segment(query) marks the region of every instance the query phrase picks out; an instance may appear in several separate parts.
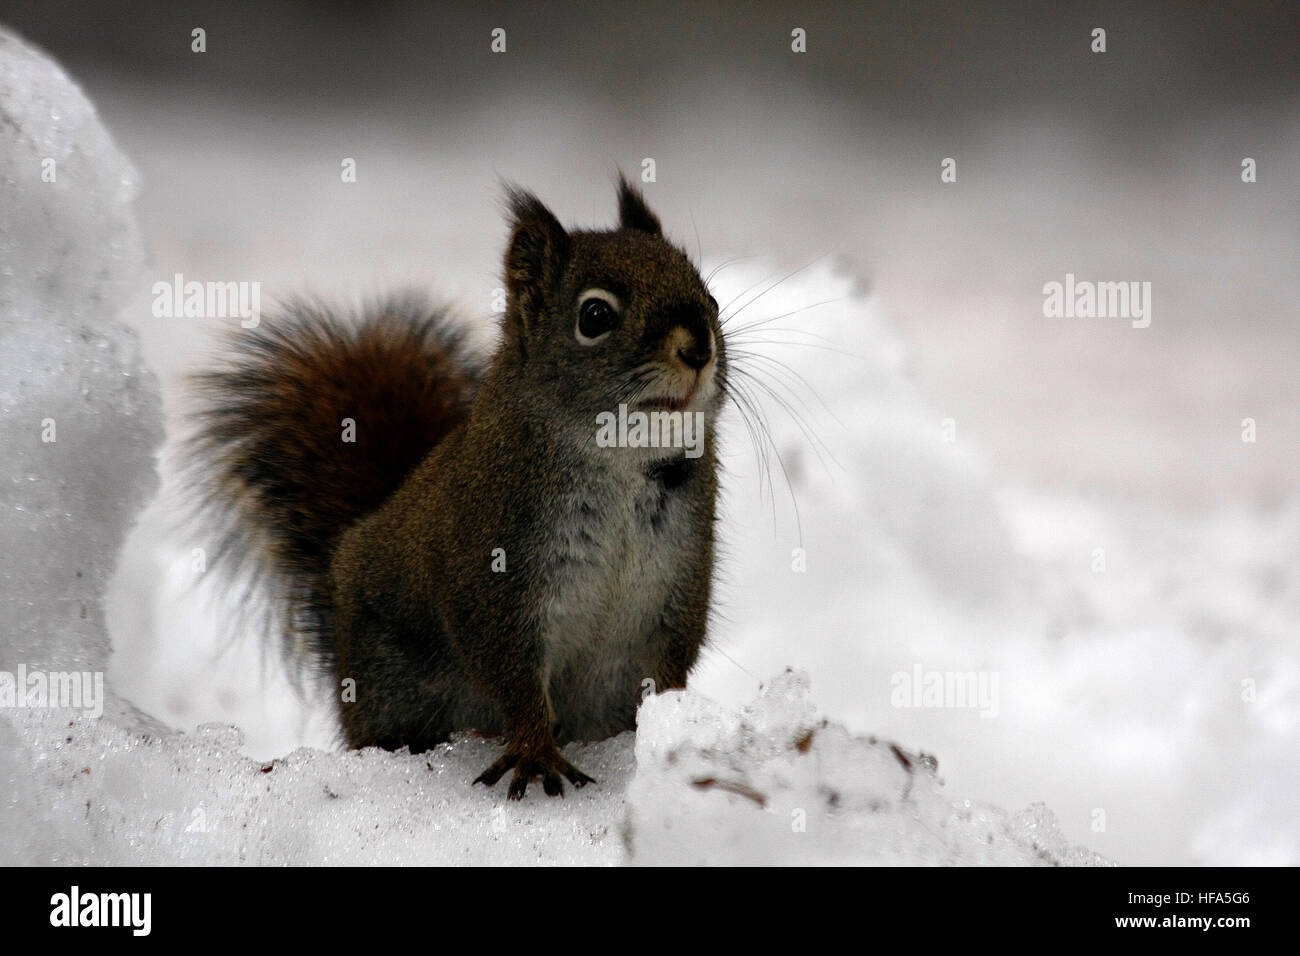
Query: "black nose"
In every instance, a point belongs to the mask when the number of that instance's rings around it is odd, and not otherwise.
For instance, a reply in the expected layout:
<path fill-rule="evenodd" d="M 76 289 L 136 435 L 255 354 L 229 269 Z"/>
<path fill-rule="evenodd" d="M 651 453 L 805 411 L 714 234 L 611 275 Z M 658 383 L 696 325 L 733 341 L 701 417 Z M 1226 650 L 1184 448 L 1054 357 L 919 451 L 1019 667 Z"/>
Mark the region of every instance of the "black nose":
<path fill-rule="evenodd" d="M 712 350 L 707 344 L 702 346 L 697 344 L 687 348 L 678 349 L 678 357 L 690 367 L 698 371 L 707 365 L 712 357 Z"/>

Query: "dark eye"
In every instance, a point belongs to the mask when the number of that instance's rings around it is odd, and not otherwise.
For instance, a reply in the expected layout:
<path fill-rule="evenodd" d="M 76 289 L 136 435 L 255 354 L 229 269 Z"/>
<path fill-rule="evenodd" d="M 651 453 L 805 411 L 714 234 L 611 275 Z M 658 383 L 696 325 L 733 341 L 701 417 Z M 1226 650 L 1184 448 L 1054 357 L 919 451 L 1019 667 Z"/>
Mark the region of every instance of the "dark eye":
<path fill-rule="evenodd" d="M 582 345 L 591 345 L 615 328 L 619 321 L 618 301 L 613 295 L 602 290 L 590 290 L 582 296 L 575 332 L 575 336 Z"/>
<path fill-rule="evenodd" d="M 719 306 L 717 301 L 711 293 L 708 297 L 713 309 L 715 312 L 719 311 Z"/>

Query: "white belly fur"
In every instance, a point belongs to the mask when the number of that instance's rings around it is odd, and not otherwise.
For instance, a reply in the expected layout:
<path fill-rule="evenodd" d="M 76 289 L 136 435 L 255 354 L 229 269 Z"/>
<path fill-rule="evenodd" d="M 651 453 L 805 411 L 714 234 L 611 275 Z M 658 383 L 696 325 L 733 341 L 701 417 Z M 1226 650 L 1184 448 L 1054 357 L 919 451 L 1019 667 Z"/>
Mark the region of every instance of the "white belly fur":
<path fill-rule="evenodd" d="M 545 607 L 543 630 L 549 674 L 569 673 L 564 687 L 551 687 L 554 693 L 577 695 L 600 711 L 601 697 L 634 695 L 642 677 L 650 677 L 650 639 L 654 634 L 662 607 L 682 567 L 681 544 L 690 534 L 685 503 L 664 491 L 659 482 L 647 480 L 640 469 L 600 469 L 583 488 L 573 488 L 557 509 L 559 525 L 549 559 L 550 598 Z M 656 511 L 660 517 L 655 524 L 649 518 Z"/>

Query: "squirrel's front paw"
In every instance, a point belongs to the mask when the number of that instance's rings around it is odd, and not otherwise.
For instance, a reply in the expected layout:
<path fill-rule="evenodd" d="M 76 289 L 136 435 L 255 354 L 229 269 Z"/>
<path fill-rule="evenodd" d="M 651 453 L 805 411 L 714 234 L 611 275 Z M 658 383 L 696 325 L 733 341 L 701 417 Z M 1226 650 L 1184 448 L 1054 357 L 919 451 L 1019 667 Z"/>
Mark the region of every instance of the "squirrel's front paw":
<path fill-rule="evenodd" d="M 508 790 L 508 798 L 518 800 L 523 798 L 528 782 L 535 777 L 541 777 L 544 792 L 549 796 L 565 795 L 561 775 L 577 788 L 596 781 L 573 766 L 562 755 L 553 744 L 549 749 L 534 755 L 526 755 L 510 749 L 473 782 L 492 786 L 512 767 L 515 771 Z"/>

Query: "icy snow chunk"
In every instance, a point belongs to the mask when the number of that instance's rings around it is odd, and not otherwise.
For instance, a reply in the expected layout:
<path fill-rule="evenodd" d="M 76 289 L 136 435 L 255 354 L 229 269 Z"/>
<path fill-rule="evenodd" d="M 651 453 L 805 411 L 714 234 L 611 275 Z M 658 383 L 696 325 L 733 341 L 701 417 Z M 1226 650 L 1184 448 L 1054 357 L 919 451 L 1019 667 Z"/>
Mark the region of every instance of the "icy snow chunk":
<path fill-rule="evenodd" d="M 100 122 L 92 104 L 55 62 L 0 24 L 0 308 L 6 316 L 48 308 L 56 312 L 74 311 L 95 320 L 113 314 L 137 277 L 143 257 L 140 236 L 130 205 L 138 190 L 138 176 Z"/>
<path fill-rule="evenodd" d="M 1050 813 L 1039 804 L 1013 819 L 998 808 L 953 802 L 943 793 L 935 759 L 871 737 L 855 737 L 840 725 L 815 717 L 806 677 L 789 671 L 767 685 L 754 703 L 733 713 L 689 692 L 670 692 L 645 701 L 638 716 L 637 771 L 629 789 L 625 839 L 631 861 L 642 864 L 905 864 L 1079 865 L 1105 863 L 1098 855 L 1068 845 Z"/>
<path fill-rule="evenodd" d="M 110 651 L 99 600 L 127 527 L 155 484 L 151 452 L 161 437 L 160 403 L 154 378 L 143 366 L 135 335 L 115 319 L 141 274 L 144 258 L 130 203 L 136 192 L 136 174 L 99 122 L 91 103 L 52 60 L 0 27 L 0 356 L 0 473 L 0 669 L 13 671 L 18 663 L 51 670 L 103 671 Z"/>

